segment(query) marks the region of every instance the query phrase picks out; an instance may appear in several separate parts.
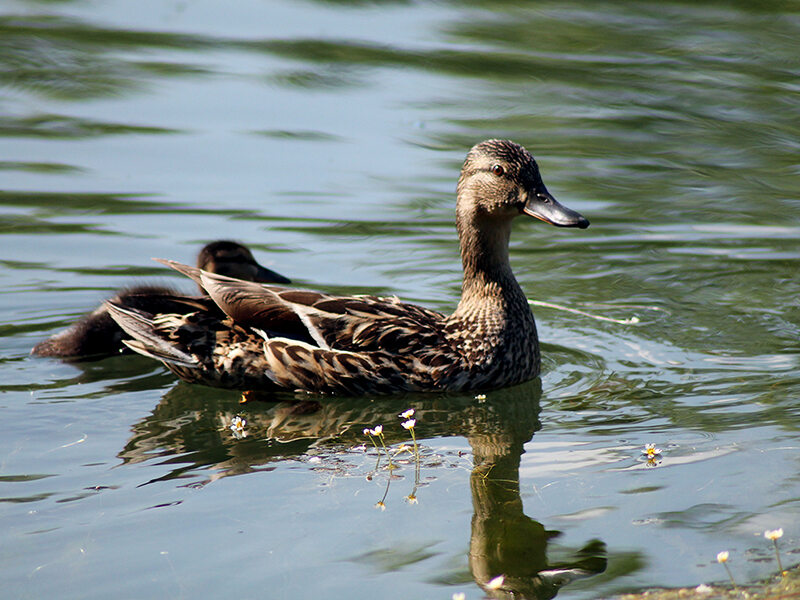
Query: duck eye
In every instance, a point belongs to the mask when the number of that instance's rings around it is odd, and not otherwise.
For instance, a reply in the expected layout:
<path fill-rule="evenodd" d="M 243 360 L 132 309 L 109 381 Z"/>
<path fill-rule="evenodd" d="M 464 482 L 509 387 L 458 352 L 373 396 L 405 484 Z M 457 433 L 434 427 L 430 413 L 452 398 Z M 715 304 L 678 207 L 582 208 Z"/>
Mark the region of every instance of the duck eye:
<path fill-rule="evenodd" d="M 505 170 L 502 165 L 496 164 L 498 165 L 493 165 L 491 168 L 492 173 L 497 176 L 501 176 L 505 174 Z"/>

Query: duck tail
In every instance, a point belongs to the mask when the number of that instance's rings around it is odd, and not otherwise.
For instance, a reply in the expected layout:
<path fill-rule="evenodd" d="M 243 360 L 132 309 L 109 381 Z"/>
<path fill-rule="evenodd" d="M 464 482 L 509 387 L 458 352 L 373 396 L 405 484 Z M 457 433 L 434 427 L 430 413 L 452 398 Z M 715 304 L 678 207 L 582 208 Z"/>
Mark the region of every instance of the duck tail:
<path fill-rule="evenodd" d="M 105 303 L 111 318 L 134 340 L 123 340 L 124 344 L 132 350 L 145 356 L 173 365 L 191 368 L 196 368 L 201 365 L 197 358 L 179 349 L 170 340 L 160 333 L 150 314 L 146 312 L 109 301 Z"/>
<path fill-rule="evenodd" d="M 202 288 L 201 274 L 202 270 L 196 267 L 189 266 L 176 261 L 165 259 L 153 258 L 153 260 L 171 268 L 190 278 L 191 279 Z"/>

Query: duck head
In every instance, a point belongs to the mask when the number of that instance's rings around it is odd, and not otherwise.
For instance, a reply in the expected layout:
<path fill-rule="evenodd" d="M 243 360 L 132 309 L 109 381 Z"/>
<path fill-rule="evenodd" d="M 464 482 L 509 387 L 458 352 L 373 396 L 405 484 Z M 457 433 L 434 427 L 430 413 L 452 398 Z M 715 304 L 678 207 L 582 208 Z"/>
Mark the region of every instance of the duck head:
<path fill-rule="evenodd" d="M 207 244 L 200 252 L 198 256 L 197 266 L 205 271 L 254 282 L 286 284 L 290 283 L 289 279 L 259 264 L 254 258 L 249 249 L 245 246 L 236 242 L 221 240 Z"/>
<path fill-rule="evenodd" d="M 498 219 L 505 220 L 524 214 L 534 217 L 555 226 L 587 228 L 590 222 L 577 212 L 562 205 L 549 193 L 541 178 L 537 164 L 532 155 L 523 147 L 511 141 L 493 139 L 476 144 L 467 154 L 458 183 L 458 219 L 493 221 Z"/>

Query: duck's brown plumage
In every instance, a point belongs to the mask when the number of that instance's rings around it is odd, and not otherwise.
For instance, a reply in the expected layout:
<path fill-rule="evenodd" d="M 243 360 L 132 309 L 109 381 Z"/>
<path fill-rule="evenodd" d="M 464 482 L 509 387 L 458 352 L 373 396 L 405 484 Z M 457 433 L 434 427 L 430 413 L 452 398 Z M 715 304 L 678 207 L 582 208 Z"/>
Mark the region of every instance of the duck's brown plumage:
<path fill-rule="evenodd" d="M 450 317 L 392 298 L 366 296 L 344 297 L 242 281 L 168 261 L 161 261 L 197 281 L 223 313 L 207 310 L 157 315 L 111 303 L 110 313 L 135 340 L 127 344 L 138 352 L 161 360 L 183 380 L 236 389 L 299 389 L 313 392 L 351 394 L 485 389 L 515 384 L 538 376 L 540 360 L 536 328 L 527 300 L 515 279 L 508 260 L 508 244 L 512 219 L 524 213 L 558 226 L 587 228 L 588 220 L 557 203 L 546 190 L 533 157 L 524 148 L 510 141 L 490 140 L 474 146 L 467 155 L 459 180 L 456 219 L 464 271 L 461 301 Z"/>
<path fill-rule="evenodd" d="M 68 328 L 37 344 L 30 352 L 34 355 L 48 357 L 68 358 L 101 357 L 116 354 L 129 348 L 122 343 L 126 336 L 120 327 L 109 314 L 108 307 L 104 304 L 83 317 Z M 224 240 L 219 240 L 210 243 L 202 248 L 197 257 L 197 266 L 208 271 L 247 280 L 268 283 L 290 283 L 290 280 L 256 262 L 250 250 L 240 243 Z M 140 285 L 121 289 L 110 301 L 117 305 L 153 314 L 164 313 L 188 312 L 202 310 L 224 316 L 200 287 L 201 296 L 183 296 L 173 289 L 164 286 Z"/>

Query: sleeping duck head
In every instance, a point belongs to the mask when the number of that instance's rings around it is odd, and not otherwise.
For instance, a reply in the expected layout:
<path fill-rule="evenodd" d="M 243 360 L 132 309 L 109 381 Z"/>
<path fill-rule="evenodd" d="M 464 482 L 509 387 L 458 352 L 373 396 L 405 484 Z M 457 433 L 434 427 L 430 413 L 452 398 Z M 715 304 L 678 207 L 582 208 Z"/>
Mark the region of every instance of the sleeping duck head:
<path fill-rule="evenodd" d="M 219 240 L 210 243 L 203 247 L 198 256 L 197 266 L 202 269 L 214 273 L 254 282 L 284 284 L 292 283 L 289 279 L 259 264 L 254 258 L 250 250 L 245 246 L 236 242 L 225 240 Z"/>

